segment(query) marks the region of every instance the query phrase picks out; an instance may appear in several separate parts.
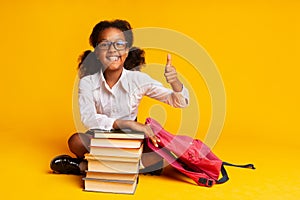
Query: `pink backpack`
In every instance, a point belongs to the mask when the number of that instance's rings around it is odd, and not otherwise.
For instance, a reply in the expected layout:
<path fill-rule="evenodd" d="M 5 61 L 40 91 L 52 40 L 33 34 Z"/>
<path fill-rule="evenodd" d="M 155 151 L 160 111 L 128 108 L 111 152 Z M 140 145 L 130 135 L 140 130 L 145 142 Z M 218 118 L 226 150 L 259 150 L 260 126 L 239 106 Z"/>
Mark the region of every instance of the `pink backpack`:
<path fill-rule="evenodd" d="M 242 165 L 236 165 L 224 162 L 217 157 L 204 143 L 197 139 L 194 139 L 188 136 L 180 135 L 174 135 L 166 131 L 162 127 L 158 122 L 150 118 L 146 118 L 146 124 L 149 124 L 152 129 L 154 133 L 160 140 L 159 147 L 155 147 L 152 143 L 149 138 L 146 138 L 146 142 L 151 149 L 158 154 L 164 158 L 170 165 L 196 182 L 198 185 L 203 186 L 211 187 L 215 184 L 220 184 L 225 182 L 229 180 L 227 173 L 223 165 L 235 166 L 245 168 L 255 169 L 252 164 Z M 219 179 L 220 172 L 223 176 Z"/>

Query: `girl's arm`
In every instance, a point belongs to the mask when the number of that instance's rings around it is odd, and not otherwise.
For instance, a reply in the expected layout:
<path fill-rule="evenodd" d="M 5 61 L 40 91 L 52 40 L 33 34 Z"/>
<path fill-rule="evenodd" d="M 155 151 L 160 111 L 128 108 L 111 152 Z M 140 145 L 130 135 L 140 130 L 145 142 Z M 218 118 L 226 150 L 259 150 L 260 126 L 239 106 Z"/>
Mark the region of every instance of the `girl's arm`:
<path fill-rule="evenodd" d="M 172 89 L 172 90 L 169 89 L 164 87 L 161 83 L 155 80 L 148 76 L 144 75 L 143 81 L 141 82 L 139 87 L 141 88 L 143 94 L 150 97 L 173 106 L 173 107 L 182 108 L 186 107 L 189 103 L 189 93 L 182 83 L 178 78 L 178 75 L 174 66 L 172 66 L 171 61 L 171 56 L 169 53 L 167 56 L 167 63 L 165 68 L 165 72 L 164 74 L 167 82 L 171 85 Z"/>
<path fill-rule="evenodd" d="M 120 120 L 118 119 L 114 121 L 113 128 L 116 129 L 126 129 L 128 128 L 135 131 L 140 131 L 145 133 L 145 135 L 149 137 L 154 145 L 157 147 L 158 147 L 158 144 L 156 143 L 160 142 L 159 138 L 156 137 L 152 130 L 150 126 L 145 124 L 142 124 L 138 122 L 130 120 Z"/>

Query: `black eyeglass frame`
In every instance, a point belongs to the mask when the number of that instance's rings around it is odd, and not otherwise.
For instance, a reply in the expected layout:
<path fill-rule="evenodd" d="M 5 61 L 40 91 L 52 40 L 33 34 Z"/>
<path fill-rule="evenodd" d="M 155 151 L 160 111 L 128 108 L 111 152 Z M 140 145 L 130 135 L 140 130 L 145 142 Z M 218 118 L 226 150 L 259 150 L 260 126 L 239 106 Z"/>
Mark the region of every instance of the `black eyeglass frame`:
<path fill-rule="evenodd" d="M 101 50 L 108 50 L 111 46 L 112 44 L 114 48 L 119 51 L 124 50 L 127 48 L 127 43 L 128 43 L 127 41 L 119 40 L 117 41 L 113 41 L 115 42 L 109 41 L 104 41 L 97 43 L 96 47 L 100 49 Z M 121 44 L 125 46 L 121 48 L 117 46 L 118 43 L 123 43 Z M 101 46 L 101 44 L 105 44 L 104 43 L 108 45 L 104 46 Z"/>

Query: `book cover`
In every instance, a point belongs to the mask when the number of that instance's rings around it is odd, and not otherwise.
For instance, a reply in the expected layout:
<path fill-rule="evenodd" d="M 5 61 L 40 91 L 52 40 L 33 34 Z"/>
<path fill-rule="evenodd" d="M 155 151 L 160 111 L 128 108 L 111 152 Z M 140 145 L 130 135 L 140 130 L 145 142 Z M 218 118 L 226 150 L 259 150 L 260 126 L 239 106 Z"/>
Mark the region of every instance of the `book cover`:
<path fill-rule="evenodd" d="M 114 138 L 116 139 L 104 138 L 92 138 L 91 141 L 90 145 L 92 146 L 107 147 L 127 148 L 139 148 L 141 145 L 143 141 L 142 139 L 120 139 Z"/>
<path fill-rule="evenodd" d="M 85 154 L 85 159 L 90 160 L 97 160 L 112 161 L 129 162 L 138 162 L 140 159 L 140 157 L 128 157 L 112 156 L 107 156 L 97 155 L 89 154 Z"/>
<path fill-rule="evenodd" d="M 139 171 L 139 162 L 129 162 L 111 161 L 93 160 L 88 160 L 88 171 L 98 172 L 109 173 L 129 173 L 133 174 L 136 173 L 136 175 Z"/>
<path fill-rule="evenodd" d="M 84 182 L 84 191 L 101 192 L 113 193 L 130 194 L 134 194 L 138 183 L 138 175 L 134 181 L 121 181 L 105 180 L 90 178 L 83 178 Z"/>
<path fill-rule="evenodd" d="M 94 138 L 115 138 L 122 139 L 120 138 L 127 139 L 144 139 L 144 134 L 143 132 L 139 132 L 130 130 L 111 130 L 109 131 L 97 129 L 92 129 L 92 130 L 94 133 Z"/>
<path fill-rule="evenodd" d="M 122 148 L 106 147 L 90 146 L 90 154 L 102 156 L 107 156 L 122 157 L 139 158 L 141 157 L 143 149 L 143 145 L 141 145 L 140 148 Z"/>
<path fill-rule="evenodd" d="M 126 181 L 133 181 L 137 178 L 138 174 L 118 173 L 107 173 L 91 171 L 86 171 L 86 177 L 84 178 L 91 178 L 96 179 L 109 180 Z"/>

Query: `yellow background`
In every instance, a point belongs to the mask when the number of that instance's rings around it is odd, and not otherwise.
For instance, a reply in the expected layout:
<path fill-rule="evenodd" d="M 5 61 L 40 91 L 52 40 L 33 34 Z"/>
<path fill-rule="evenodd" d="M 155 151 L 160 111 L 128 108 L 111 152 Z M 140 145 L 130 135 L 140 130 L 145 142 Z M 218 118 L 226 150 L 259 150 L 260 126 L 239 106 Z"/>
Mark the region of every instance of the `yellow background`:
<path fill-rule="evenodd" d="M 168 1 L 93 1 L 33 1 L 12 1 L 1 2 L 0 15 L 1 37 L 1 76 L 0 80 L 1 102 L 1 163 L 0 167 L 2 175 L 1 194 L 10 199 L 32 198 L 49 199 L 196 199 L 298 199 L 300 195 L 299 158 L 299 81 L 300 51 L 299 0 L 239 1 Z M 197 187 L 191 182 L 170 169 L 166 170 L 165 175 L 160 177 L 141 176 L 136 195 L 117 195 L 82 192 L 82 183 L 79 176 L 54 175 L 49 172 L 49 162 L 56 155 L 69 152 L 65 141 L 76 129 L 73 117 L 72 101 L 78 55 L 85 49 L 89 49 L 88 38 L 93 26 L 101 20 L 119 18 L 128 20 L 134 28 L 151 27 L 161 27 L 175 30 L 192 38 L 204 47 L 216 64 L 222 77 L 226 91 L 226 118 L 223 131 L 213 150 L 221 159 L 237 163 L 253 162 L 258 169 L 254 171 L 232 168 L 228 169 L 231 179 L 228 183 L 210 188 Z M 207 100 L 203 100 L 201 122 L 197 136 L 202 139 L 208 126 L 210 115 Z M 165 53 L 150 52 L 145 59 L 165 64 Z M 173 63 L 184 77 L 189 77 L 189 71 L 185 71 L 176 55 Z M 201 86 L 196 96 L 204 99 L 208 98 L 208 92 Z M 167 127 L 172 130 L 172 119 L 176 119 L 176 115 L 166 118 Z M 197 87 L 197 80 L 189 80 L 193 87 Z M 188 130 L 190 125 L 188 120 L 183 126 Z M 141 113 L 147 115 L 148 111 L 142 109 Z M 165 112 L 159 108 L 158 112 Z M 176 121 L 173 126 L 178 126 Z"/>

